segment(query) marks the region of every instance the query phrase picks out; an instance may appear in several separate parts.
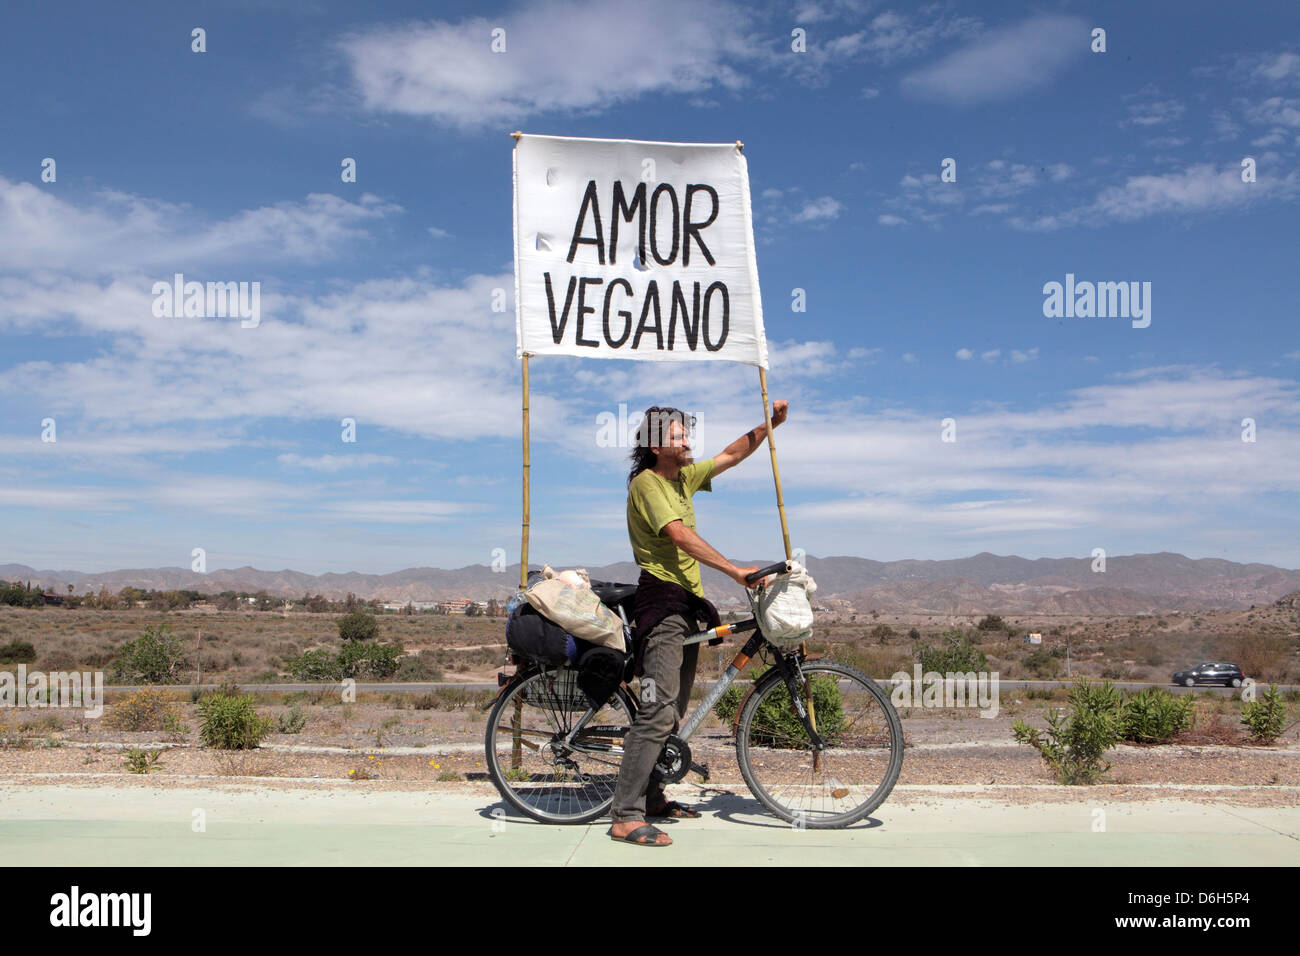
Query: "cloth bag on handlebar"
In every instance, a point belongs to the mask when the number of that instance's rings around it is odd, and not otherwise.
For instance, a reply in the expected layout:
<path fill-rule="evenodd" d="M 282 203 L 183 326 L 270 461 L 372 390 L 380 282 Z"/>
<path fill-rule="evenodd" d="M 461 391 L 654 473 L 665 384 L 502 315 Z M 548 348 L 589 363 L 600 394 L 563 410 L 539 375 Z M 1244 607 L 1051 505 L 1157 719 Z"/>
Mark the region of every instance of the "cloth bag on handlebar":
<path fill-rule="evenodd" d="M 765 587 L 759 602 L 764 634 L 771 640 L 784 643 L 798 643 L 811 635 L 813 627 L 813 612 L 809 595 L 815 592 L 817 585 L 802 565 L 792 560 L 790 573 L 777 575 L 775 581 Z"/>
<path fill-rule="evenodd" d="M 543 579 L 530 586 L 525 593 L 526 599 L 539 613 L 560 626 L 571 635 L 598 646 L 612 648 L 622 653 L 626 650 L 622 621 L 612 610 L 603 604 L 587 582 L 585 570 L 575 575 L 567 571 L 558 576 L 547 566 L 543 572 Z"/>

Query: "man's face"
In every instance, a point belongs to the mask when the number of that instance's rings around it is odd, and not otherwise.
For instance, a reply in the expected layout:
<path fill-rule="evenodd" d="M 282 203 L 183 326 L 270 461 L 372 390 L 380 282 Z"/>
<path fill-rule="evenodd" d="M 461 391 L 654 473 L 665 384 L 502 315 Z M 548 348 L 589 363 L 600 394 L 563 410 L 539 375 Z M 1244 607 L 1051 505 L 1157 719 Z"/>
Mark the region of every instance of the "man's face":
<path fill-rule="evenodd" d="M 659 431 L 667 437 L 660 439 L 666 443 L 658 446 L 652 445 L 650 449 L 656 453 L 660 464 L 676 463 L 679 468 L 692 463 L 690 439 L 685 429 L 677 419 L 670 419 Z M 654 437 L 652 425 L 652 438 Z"/>

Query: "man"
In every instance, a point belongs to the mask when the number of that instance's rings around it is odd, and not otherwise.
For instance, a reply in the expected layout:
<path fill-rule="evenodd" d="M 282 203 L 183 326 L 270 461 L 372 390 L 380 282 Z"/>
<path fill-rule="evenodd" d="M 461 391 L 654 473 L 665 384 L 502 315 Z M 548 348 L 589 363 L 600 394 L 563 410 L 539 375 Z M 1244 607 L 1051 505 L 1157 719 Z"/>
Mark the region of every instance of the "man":
<path fill-rule="evenodd" d="M 673 843 L 664 832 L 645 822 L 646 815 L 697 818 L 699 812 L 667 799 L 661 784 L 650 782 L 650 775 L 669 734 L 677 730 L 688 706 L 695 673 L 699 644 L 683 647 L 684 638 L 720 623 L 715 607 L 705 599 L 700 577 L 699 562 L 721 571 L 743 586 L 758 566 L 737 567 L 697 534 L 692 497 L 697 490 L 711 491 L 711 480 L 748 457 L 768 435 L 765 423 L 751 430 L 709 460 L 693 463 L 688 429 L 695 421 L 675 408 L 651 407 L 641 425 L 628 482 L 627 521 L 634 558 L 642 570 L 634 607 L 638 638 L 637 674 L 641 676 L 641 703 L 624 743 L 624 754 L 611 811 L 613 825 L 609 833 L 614 839 L 646 846 L 666 846 Z M 776 401 L 770 418 L 774 428 L 786 420 L 788 402 Z"/>

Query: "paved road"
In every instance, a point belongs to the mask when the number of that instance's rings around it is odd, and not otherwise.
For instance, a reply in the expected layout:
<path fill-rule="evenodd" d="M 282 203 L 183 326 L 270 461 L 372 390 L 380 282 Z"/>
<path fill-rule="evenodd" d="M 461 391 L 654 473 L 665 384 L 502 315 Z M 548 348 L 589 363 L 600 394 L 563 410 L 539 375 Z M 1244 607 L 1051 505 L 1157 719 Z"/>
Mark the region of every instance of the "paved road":
<path fill-rule="evenodd" d="M 0 840 L 8 859 L 53 866 L 144 865 L 482 865 L 509 864 L 570 866 L 727 864 L 736 866 L 841 864 L 871 866 L 990 865 L 1232 865 L 1294 865 L 1300 857 L 1300 810 L 1233 807 L 1173 800 L 1107 804 L 1101 793 L 1094 802 L 1012 805 L 989 799 L 932 798 L 885 805 L 868 823 L 840 831 L 796 830 L 765 814 L 747 793 L 716 794 L 699 801 L 696 790 L 672 789 L 703 807 L 703 819 L 662 825 L 676 842 L 670 849 L 654 850 L 616 844 L 605 835 L 608 820 L 587 826 L 546 826 L 504 813 L 498 796 L 483 793 L 273 789 L 253 784 L 214 788 L 197 782 L 181 788 L 137 786 L 114 788 L 0 784 Z M 1094 832 L 1096 805 L 1105 809 L 1105 832 Z M 205 832 L 194 832 L 195 810 L 203 811 Z"/>

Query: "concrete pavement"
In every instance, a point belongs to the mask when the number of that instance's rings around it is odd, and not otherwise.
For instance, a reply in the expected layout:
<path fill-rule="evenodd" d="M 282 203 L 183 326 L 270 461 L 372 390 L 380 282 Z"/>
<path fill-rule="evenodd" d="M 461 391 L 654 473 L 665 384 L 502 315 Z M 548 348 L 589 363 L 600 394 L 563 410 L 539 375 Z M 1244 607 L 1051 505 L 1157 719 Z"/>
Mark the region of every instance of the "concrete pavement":
<path fill-rule="evenodd" d="M 1000 801 L 994 788 L 977 799 L 935 795 L 935 788 L 899 788 L 872 820 L 838 831 L 797 830 L 768 815 L 746 791 L 701 794 L 693 788 L 672 788 L 673 796 L 696 803 L 705 812 L 702 819 L 659 824 L 676 841 L 673 847 L 657 850 L 616 844 L 605 835 L 608 819 L 584 826 L 546 826 L 506 812 L 499 796 L 486 790 L 381 791 L 358 788 L 292 789 L 240 782 L 214 787 L 196 781 L 191 785 L 114 787 L 0 783 L 0 840 L 10 860 L 30 865 L 450 865 L 542 865 L 551 866 L 668 865 L 1082 865 L 1119 866 L 1294 865 L 1300 861 L 1300 809 L 1248 807 L 1165 798 L 1139 802 L 1108 802 L 1102 787 L 1090 801 L 1015 803 Z"/>

